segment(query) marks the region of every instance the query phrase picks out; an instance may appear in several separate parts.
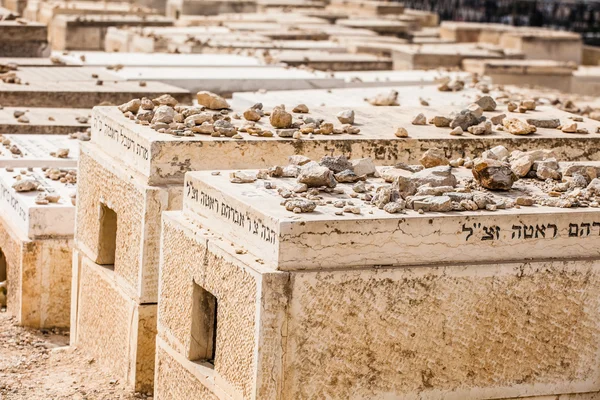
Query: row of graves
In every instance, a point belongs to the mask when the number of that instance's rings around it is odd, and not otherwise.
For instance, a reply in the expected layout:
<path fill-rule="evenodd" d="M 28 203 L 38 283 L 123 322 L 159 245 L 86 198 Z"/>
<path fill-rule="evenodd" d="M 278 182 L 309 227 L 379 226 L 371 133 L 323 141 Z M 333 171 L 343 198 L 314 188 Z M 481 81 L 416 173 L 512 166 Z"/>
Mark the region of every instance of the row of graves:
<path fill-rule="evenodd" d="M 295 3 L 294 12 L 308 19 L 323 17 L 322 30 L 269 28 L 257 15 L 281 15 L 282 1 L 211 2 L 216 16 L 186 16 L 197 2 L 165 3 L 165 12 L 209 38 L 238 31 L 239 37 L 272 33 L 269 41 L 296 42 L 297 48 L 271 49 L 265 54 L 210 51 L 206 54 L 175 54 L 88 52 L 49 53 L 49 42 L 61 41 L 47 27 L 66 17 L 84 21 L 77 13 L 49 14 L 62 8 L 26 4 L 48 20 L 40 24 L 14 18 L 1 22 L 17 32 L 0 43 L 0 137 L 0 298 L 21 324 L 35 328 L 69 328 L 71 343 L 110 370 L 132 391 L 152 393 L 156 399 L 404 398 L 409 399 L 595 399 L 600 391 L 598 315 L 600 208 L 600 118 L 595 101 L 573 101 L 563 94 L 522 89 L 524 82 L 502 81 L 500 85 L 460 72 L 440 72 L 421 52 L 431 48 L 441 64 L 454 47 L 467 54 L 452 65 L 501 71 L 492 61 L 505 62 L 537 77 L 528 49 L 485 37 L 486 28 L 468 37 L 445 38 L 444 25 L 429 36 L 424 21 L 421 49 L 380 21 L 428 20 L 428 14 L 400 13 L 396 2 Z M 144 36 L 165 49 L 187 34 L 180 27 L 105 30 L 106 38 L 130 45 Z M 334 46 L 353 42 L 321 36 L 324 48 L 310 68 L 309 35 L 324 31 L 367 30 L 355 53 Z M 386 61 L 385 72 L 357 66 L 359 58 L 335 58 L 336 53 Z M 172 39 L 134 34 L 172 29 Z M 299 50 L 306 53 L 301 69 L 288 67 Z M 223 13 L 243 12 L 235 30 Z M 89 41 L 92 33 L 83 31 L 72 40 Z M 156 18 L 140 9 L 139 20 Z M 242 26 L 262 25 L 260 34 Z M 122 16 L 102 15 L 108 21 Z"/>

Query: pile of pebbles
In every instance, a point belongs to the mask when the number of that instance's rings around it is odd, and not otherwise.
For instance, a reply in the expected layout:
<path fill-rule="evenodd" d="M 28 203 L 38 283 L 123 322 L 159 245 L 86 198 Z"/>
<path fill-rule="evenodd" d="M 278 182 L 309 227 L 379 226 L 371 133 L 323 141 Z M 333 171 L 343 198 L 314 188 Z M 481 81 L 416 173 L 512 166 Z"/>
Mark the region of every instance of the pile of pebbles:
<path fill-rule="evenodd" d="M 152 100 L 147 98 L 135 99 L 119 106 L 119 110 L 128 118 L 142 125 L 148 125 L 159 133 L 190 137 L 200 134 L 215 137 L 228 137 L 234 139 L 243 139 L 242 133 L 262 137 L 279 137 L 300 139 L 306 137 L 311 138 L 315 135 L 354 134 L 360 133 L 360 129 L 354 125 L 355 114 L 353 110 L 343 110 L 335 116 L 342 126 L 335 126 L 333 122 L 311 117 L 307 105 L 300 104 L 293 108 L 292 113 L 288 112 L 283 105 L 274 107 L 272 111 L 265 111 L 262 104 L 258 103 L 244 111 L 242 115 L 232 112 L 227 100 L 211 92 L 202 91 L 197 93 L 198 106 L 189 106 L 179 105 L 176 99 L 166 94 Z"/>

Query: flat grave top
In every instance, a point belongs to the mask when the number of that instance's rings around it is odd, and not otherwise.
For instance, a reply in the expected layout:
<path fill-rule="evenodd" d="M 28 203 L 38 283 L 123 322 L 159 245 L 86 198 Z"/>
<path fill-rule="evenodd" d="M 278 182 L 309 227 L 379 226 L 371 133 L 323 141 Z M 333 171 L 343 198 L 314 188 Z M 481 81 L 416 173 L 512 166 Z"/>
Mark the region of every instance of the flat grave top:
<path fill-rule="evenodd" d="M 126 81 L 104 81 L 99 86 L 95 80 L 75 82 L 67 81 L 32 82 L 28 85 L 10 84 L 0 82 L 0 96 L 4 105 L 17 107 L 21 106 L 28 107 L 75 107 L 75 106 L 92 108 L 104 101 L 119 102 L 124 101 L 118 96 L 137 97 L 157 97 L 163 94 L 168 93 L 176 97 L 182 102 L 189 101 L 190 97 L 189 91 L 159 82 L 151 81 L 140 86 L 140 82 Z"/>
<path fill-rule="evenodd" d="M 257 92 L 237 92 L 233 94 L 232 103 L 235 108 L 247 108 L 258 102 L 269 108 L 282 104 L 286 105 L 286 109 L 291 109 L 296 105 L 302 103 L 310 107 L 373 107 L 365 99 L 389 92 L 393 90 L 398 91 L 398 104 L 403 107 L 422 107 L 422 112 L 428 112 L 428 107 L 420 106 L 423 99 L 433 107 L 452 106 L 461 106 L 468 105 L 480 96 L 480 91 L 473 89 L 468 89 L 458 92 L 440 92 L 432 82 L 427 82 L 422 85 L 396 85 L 390 84 L 386 86 L 350 88 L 269 91 L 265 93 Z"/>
<path fill-rule="evenodd" d="M 441 78 L 447 77 L 464 79 L 468 77 L 468 74 L 459 72 L 451 72 L 433 69 L 431 70 L 415 70 L 393 71 L 344 71 L 334 72 L 333 76 L 337 78 L 343 79 L 347 82 L 348 86 L 372 86 L 405 85 L 428 84 L 432 84 L 436 82 Z"/>
<path fill-rule="evenodd" d="M 284 8 L 288 7 L 309 8 L 324 8 L 326 4 L 324 1 L 308 0 L 257 0 L 256 3 L 257 5 L 265 7 L 280 7 Z"/>
<path fill-rule="evenodd" d="M 527 135 L 513 135 L 505 131 L 494 130 L 491 134 L 480 136 L 467 133 L 461 136 L 450 136 L 450 128 L 439 128 L 432 125 L 412 125 L 412 121 L 417 114 L 424 113 L 427 119 L 437 116 L 447 116 L 463 107 L 442 106 L 438 107 L 373 107 L 355 108 L 355 126 L 361 130 L 358 134 L 302 135 L 300 139 L 293 139 L 290 134 L 295 130 L 277 130 L 271 125 L 268 117 L 262 117 L 256 126 L 273 133 L 273 137 L 252 135 L 246 132 L 238 132 L 240 139 L 202 134 L 187 137 L 161 133 L 127 118 L 115 107 L 94 107 L 92 122 L 92 143 L 114 158 L 116 163 L 134 170 L 142 181 L 150 185 L 180 184 L 186 171 L 231 168 L 246 168 L 250 165 L 275 164 L 293 154 L 315 155 L 338 151 L 345 154 L 353 153 L 357 157 L 373 157 L 378 165 L 389 165 L 399 161 L 413 162 L 429 147 L 448 148 L 451 153 L 470 154 L 477 149 L 491 145 L 504 145 L 509 149 L 540 146 L 557 149 L 558 156 L 566 160 L 598 160 L 597 146 L 600 136 L 595 133 L 565 133 L 557 129 L 539 128 L 536 133 Z M 505 106 L 499 106 L 497 111 L 486 113 L 486 117 L 506 113 L 509 117 L 543 119 L 558 118 L 563 123 L 573 122 L 568 119 L 572 114 L 550 107 L 541 107 L 526 114 L 508 113 Z M 342 127 L 335 116 L 348 107 L 315 107 L 302 116 L 331 122 L 337 128 Z M 583 117 L 583 122 L 577 122 L 578 128 L 585 128 L 590 132 L 596 132 L 600 122 Z M 407 129 L 409 138 L 396 138 L 395 133 L 400 126 Z M 236 128 L 248 124 L 245 120 L 232 118 L 231 122 Z M 295 114 L 296 121 L 302 114 Z"/>
<path fill-rule="evenodd" d="M 7 167 L 19 167 L 60 168 L 69 167 L 73 168 L 77 167 L 77 163 L 79 150 L 79 140 L 70 138 L 66 135 L 41 135 L 37 134 L 27 135 L 3 134 L 1 137 L 4 144 L 0 149 L 0 166 L 4 168 Z M 69 150 L 67 154 L 59 154 L 65 150 Z"/>
<path fill-rule="evenodd" d="M 577 33 L 573 32 L 561 31 L 541 28 L 523 27 L 518 27 L 508 31 L 504 34 L 508 36 L 520 37 L 527 40 L 573 41 L 576 42 L 581 42 L 581 35 Z"/>
<path fill-rule="evenodd" d="M 136 33 L 143 36 L 164 37 L 187 36 L 222 34 L 231 34 L 232 32 L 229 28 L 222 26 L 195 26 L 191 27 L 169 26 L 166 27 L 161 26 L 157 27 L 141 27 L 119 28 L 111 28 L 127 32 Z"/>
<path fill-rule="evenodd" d="M 443 263 L 465 263 L 580 258 L 597 258 L 600 254 L 597 244 L 600 233 L 600 208 L 562 208 L 538 205 L 517 208 L 513 205 L 517 197 L 546 196 L 540 188 L 541 181 L 530 179 L 518 180 L 509 192 L 472 191 L 467 188 L 473 173 L 465 168 L 436 167 L 454 175 L 459 183 L 442 197 L 447 203 L 460 193 L 486 195 L 497 210 L 484 209 L 475 211 L 417 212 L 418 208 L 425 209 L 426 199 L 415 197 L 413 208 L 400 213 L 390 213 L 371 204 L 369 200 L 354 192 L 352 183 L 339 183 L 332 189 L 303 196 L 286 194 L 291 201 L 307 202 L 307 197 L 317 196 L 314 211 L 299 213 L 288 211 L 281 193 L 292 192 L 298 181 L 294 178 L 273 178 L 259 179 L 251 183 L 231 183 L 231 171 L 199 171 L 186 174 L 184 192 L 184 213 L 200 220 L 203 227 L 225 237 L 240 249 L 258 257 L 270 268 L 285 270 L 356 268 L 375 265 L 397 266 L 406 265 L 439 265 Z M 383 177 L 387 174 L 412 179 L 431 173 L 426 170 L 411 178 L 412 172 L 391 167 L 387 171 L 379 170 Z M 366 177 L 367 193 L 376 196 L 377 188 L 389 185 L 384 179 Z M 257 171 L 245 171 L 245 176 L 255 175 Z"/>
<path fill-rule="evenodd" d="M 25 236 L 31 239 L 54 237 L 68 237 L 73 235 L 75 219 L 75 208 L 72 202 L 72 198 L 75 194 L 75 184 L 65 183 L 46 177 L 50 170 L 44 171 L 40 168 L 34 168 L 32 172 L 25 169 L 12 169 L 0 168 L 0 207 L 2 218 L 14 226 Z M 26 192 L 18 192 L 12 187 L 17 181 L 16 177 L 21 177 L 22 180 L 30 180 L 38 184 L 38 189 Z M 43 193 L 58 197 L 57 201 L 46 204 L 36 204 L 36 198 Z M 56 177 L 61 173 L 55 169 L 51 174 Z M 72 171 L 76 173 L 74 169 L 65 169 L 61 171 Z M 27 174 L 22 174 L 22 170 Z"/>
<path fill-rule="evenodd" d="M 228 54 L 196 54 L 140 53 L 118 53 L 96 52 L 69 52 L 66 56 L 61 53 L 55 53 L 58 58 L 71 65 L 102 66 L 110 66 L 119 65 L 131 67 L 133 66 L 140 67 L 218 67 L 233 66 L 240 67 L 261 65 L 260 61 L 253 57 Z"/>
<path fill-rule="evenodd" d="M 579 66 L 577 70 L 573 72 L 573 75 L 581 79 L 587 79 L 596 80 L 600 79 L 600 66 Z"/>
<path fill-rule="evenodd" d="M 60 67 L 64 66 L 64 63 L 56 61 L 49 57 L 0 57 L 0 65 L 5 64 L 14 64 L 21 67 L 32 67 L 36 66 L 51 67 Z"/>
<path fill-rule="evenodd" d="M 410 23 L 405 21 L 395 20 L 373 19 L 364 19 L 342 19 L 336 21 L 336 25 L 346 26 L 347 27 L 368 29 L 377 31 L 382 30 L 398 33 L 405 33 L 409 31 L 410 27 Z"/>
<path fill-rule="evenodd" d="M 503 32 L 506 31 L 511 31 L 516 28 L 510 25 L 494 23 L 481 23 L 475 22 L 453 21 L 442 21 L 440 25 L 442 29 L 451 30 L 476 30 L 499 31 Z"/>
<path fill-rule="evenodd" d="M 0 110 L 0 133 L 19 134 L 62 134 L 83 131 L 90 126 L 89 119 L 91 115 L 91 109 L 61 108 L 36 108 L 14 107 L 5 107 Z M 29 121 L 28 123 L 19 122 L 15 116 L 15 112 L 25 111 L 25 115 Z"/>
<path fill-rule="evenodd" d="M 269 40 L 261 41 L 247 40 L 247 38 L 242 36 L 239 41 L 235 37 L 220 39 L 209 39 L 201 45 L 202 49 L 208 48 L 217 49 L 255 49 L 260 50 L 264 49 L 273 50 L 315 50 L 331 52 L 344 53 L 347 51 L 347 47 L 336 42 L 325 40 Z"/>
<path fill-rule="evenodd" d="M 17 76 L 21 79 L 23 83 L 42 82 L 54 82 L 58 81 L 65 82 L 90 81 L 96 82 L 97 80 L 106 81 L 118 81 L 123 79 L 115 73 L 104 68 L 96 67 L 89 67 L 67 66 L 60 68 L 42 66 L 40 67 L 22 67 L 15 71 Z"/>
<path fill-rule="evenodd" d="M 45 42 L 47 39 L 47 30 L 46 25 L 36 22 L 28 21 L 24 24 L 20 23 L 15 20 L 0 20 L 0 42 L 17 42 L 36 41 Z"/>
<path fill-rule="evenodd" d="M 84 12 L 87 12 L 95 14 L 114 13 L 122 13 L 144 15 L 156 14 L 156 11 L 147 7 L 142 7 L 126 2 L 113 2 L 75 1 L 70 0 L 66 1 L 59 1 L 53 0 L 51 1 L 39 3 L 39 13 L 49 12 L 53 15 L 60 14 L 76 14 Z"/>
<path fill-rule="evenodd" d="M 134 15 L 122 15 L 118 14 L 106 15 L 85 13 L 84 15 L 67 15 L 63 14 L 55 16 L 52 22 L 58 26 L 98 26 L 102 27 L 107 26 L 125 26 L 138 25 L 142 26 L 146 25 L 151 26 L 170 26 L 173 24 L 173 20 L 162 16 L 154 15 L 144 15 L 140 16 Z"/>
<path fill-rule="evenodd" d="M 281 67 L 276 65 L 264 67 L 217 68 L 213 67 L 202 68 L 178 67 L 126 67 L 121 69 L 116 73 L 122 78 L 128 80 L 146 80 L 150 81 L 163 79 L 169 81 L 193 79 L 210 81 L 211 80 L 231 80 L 235 81 L 242 80 L 293 79 L 330 79 L 329 75 L 323 72 Z"/>
<path fill-rule="evenodd" d="M 245 22 L 275 22 L 281 24 L 289 24 L 287 25 L 311 23 L 312 24 L 325 24 L 328 22 L 321 18 L 303 15 L 295 12 L 283 13 L 270 11 L 262 13 L 229 13 L 210 16 L 183 15 L 177 20 L 176 25 L 181 26 L 206 25 L 210 25 L 223 23 L 240 21 Z"/>
<path fill-rule="evenodd" d="M 515 50 L 501 48 L 493 46 L 487 46 L 474 43 L 449 43 L 447 44 L 414 44 L 398 45 L 393 48 L 393 52 L 415 55 L 437 55 L 442 56 L 451 55 L 471 57 L 503 58 L 509 55 L 516 56 L 520 54 Z"/>
<path fill-rule="evenodd" d="M 331 77 L 323 72 L 280 67 L 274 65 L 269 67 L 217 68 L 125 68 L 118 72 L 128 80 L 159 81 L 187 89 L 191 92 L 205 90 L 228 95 L 237 90 L 252 91 L 262 90 L 297 89 L 340 87 L 345 85 L 343 80 Z"/>
<path fill-rule="evenodd" d="M 495 59 L 465 59 L 462 63 L 465 71 L 474 72 L 481 74 L 499 73 L 508 74 L 527 74 L 531 75 L 548 74 L 572 75 L 573 71 L 577 70 L 577 66 L 572 63 L 549 60 L 533 60 Z"/>

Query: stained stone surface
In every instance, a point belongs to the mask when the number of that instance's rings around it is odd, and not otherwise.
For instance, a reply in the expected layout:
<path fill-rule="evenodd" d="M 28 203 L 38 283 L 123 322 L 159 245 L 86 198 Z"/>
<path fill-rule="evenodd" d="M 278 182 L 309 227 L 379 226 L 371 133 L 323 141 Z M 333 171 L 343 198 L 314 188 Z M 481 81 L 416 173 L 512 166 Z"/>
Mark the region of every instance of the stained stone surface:
<path fill-rule="evenodd" d="M 39 185 L 39 189 L 28 192 L 17 192 L 11 186 L 16 182 L 15 177 L 21 175 L 21 168 L 11 171 L 3 167 L 0 171 L 0 208 L 3 212 L 3 216 L 20 229 L 23 234 L 32 239 L 43 237 L 68 237 L 73 235 L 75 220 L 75 208 L 71 201 L 71 196 L 75 194 L 75 185 L 63 183 L 45 177 L 45 173 L 39 168 L 34 168 L 27 176 L 23 175 L 24 179 L 32 179 Z M 57 202 L 42 205 L 36 204 L 36 197 L 43 192 L 60 196 Z"/>
<path fill-rule="evenodd" d="M 9 139 L 10 143 L 8 147 L 0 147 L 0 167 L 26 167 L 53 168 L 76 167 L 79 153 L 79 140 L 70 138 L 64 135 L 37 135 L 39 134 L 26 135 L 2 134 L 3 140 Z M 56 156 L 57 152 L 62 149 L 68 150 L 68 156 L 60 158 Z M 21 154 L 13 154 L 10 149 L 16 146 Z M 55 153 L 54 157 L 51 153 Z"/>
<path fill-rule="evenodd" d="M 470 156 L 501 144 L 510 150 L 534 147 L 554 148 L 560 160 L 599 160 L 600 154 L 597 150 L 600 137 L 594 134 L 566 134 L 556 129 L 539 128 L 534 136 L 516 136 L 504 131 L 496 131 L 489 135 L 479 136 L 466 135 L 460 136 L 449 136 L 450 128 L 438 128 L 432 125 L 412 126 L 409 121 L 423 108 L 397 107 L 378 107 L 355 109 L 356 116 L 355 121 L 361 132 L 356 135 L 316 135 L 312 138 L 297 139 L 276 137 L 259 137 L 241 133 L 242 139 L 234 140 L 229 138 L 200 135 L 184 137 L 159 133 L 147 126 L 139 125 L 128 119 L 115 107 L 96 107 L 92 120 L 92 142 L 127 166 L 139 172 L 149 184 L 180 183 L 186 171 L 220 168 L 243 168 L 248 163 L 244 158 L 258 153 L 266 166 L 287 163 L 288 155 L 299 154 L 319 158 L 323 155 L 326 147 L 337 149 L 351 158 L 371 157 L 378 165 L 388 165 L 398 162 L 417 162 L 420 156 L 430 147 L 442 147 L 451 158 Z M 311 109 L 310 117 L 336 121 L 335 115 L 346 108 L 326 107 Z M 566 121 L 570 114 L 554 109 L 540 108 L 523 116 L 531 117 L 546 115 L 559 116 Z M 586 127 L 591 132 L 595 132 L 598 122 L 585 118 L 580 127 Z M 394 133 L 401 126 L 407 127 L 409 138 L 395 138 Z M 485 114 L 489 116 L 507 111 L 499 106 L 496 111 Z M 268 129 L 273 129 L 264 117 L 260 125 Z M 449 113 L 448 107 L 435 111 L 443 115 Z M 233 119 L 236 126 L 241 125 L 242 121 Z"/>
<path fill-rule="evenodd" d="M 0 82 L 0 95 L 2 99 L 2 105 L 16 107 L 42 107 L 91 108 L 103 102 L 108 102 L 120 104 L 136 97 L 157 97 L 165 93 L 169 93 L 183 102 L 191 102 L 189 91 L 158 82 L 149 82 L 143 87 L 138 82 L 106 81 L 99 85 L 94 80 L 77 82 L 65 81 L 35 82 L 29 85 L 8 84 Z"/>
<path fill-rule="evenodd" d="M 297 270 L 348 267 L 368 264 L 387 265 L 416 264 L 438 262 L 468 262 L 475 257 L 481 261 L 512 261 L 515 254 L 523 254 L 532 259 L 557 259 L 565 257 L 597 257 L 600 252 L 594 244 L 600 234 L 599 212 L 592 208 L 559 209 L 550 207 L 538 207 L 523 209 L 433 214 L 423 214 L 410 210 L 405 214 L 390 214 L 375 207 L 361 206 L 361 214 L 335 215 L 338 210 L 333 204 L 337 195 L 327 196 L 332 203 L 318 207 L 314 213 L 293 214 L 280 205 L 282 198 L 276 190 L 266 189 L 261 181 L 248 184 L 231 184 L 226 171 L 216 176 L 208 171 L 186 173 L 184 210 L 201 215 L 207 228 L 218 230 L 253 253 L 259 255 L 271 269 Z M 525 238 L 520 226 L 536 226 L 552 224 L 551 231 Z M 290 188 L 296 183 L 294 179 L 274 179 L 278 188 Z M 520 195 L 520 191 L 510 192 L 509 197 Z M 592 227 L 595 222 L 595 230 L 586 231 L 586 226 Z M 469 170 L 458 172 L 470 176 Z M 363 203 L 355 199 L 356 206 Z M 580 226 L 585 227 L 580 235 Z"/>
<path fill-rule="evenodd" d="M 17 134 L 65 134 L 84 131 L 90 126 L 89 117 L 91 114 L 91 109 L 67 108 L 48 108 L 26 107 L 4 107 L 0 112 L 0 133 Z M 29 120 L 29 123 L 23 123 L 18 121 L 14 116 L 15 111 L 25 111 L 25 114 Z M 84 122 L 87 117 L 88 121 Z"/>

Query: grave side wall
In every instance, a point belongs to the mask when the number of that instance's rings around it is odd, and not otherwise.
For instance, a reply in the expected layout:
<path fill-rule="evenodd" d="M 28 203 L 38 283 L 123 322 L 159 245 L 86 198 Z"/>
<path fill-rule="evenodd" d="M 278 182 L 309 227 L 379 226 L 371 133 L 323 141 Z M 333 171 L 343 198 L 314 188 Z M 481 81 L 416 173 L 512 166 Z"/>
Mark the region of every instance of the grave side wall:
<path fill-rule="evenodd" d="M 284 399 L 317 397 L 348 398 L 382 397 L 390 393 L 401 394 L 408 399 L 476 399 L 595 391 L 599 389 L 598 366 L 600 329 L 599 318 L 600 261 L 548 262 L 386 269 L 292 274 L 290 317 L 286 355 Z"/>
<path fill-rule="evenodd" d="M 80 286 L 78 304 L 77 329 L 76 345 L 83 348 L 105 367 L 110 369 L 132 390 L 147 392 L 152 391 L 154 371 L 156 322 L 156 305 L 138 305 L 120 286 L 119 281 L 114 272 L 96 264 L 83 255 L 81 262 L 79 282 Z"/>

